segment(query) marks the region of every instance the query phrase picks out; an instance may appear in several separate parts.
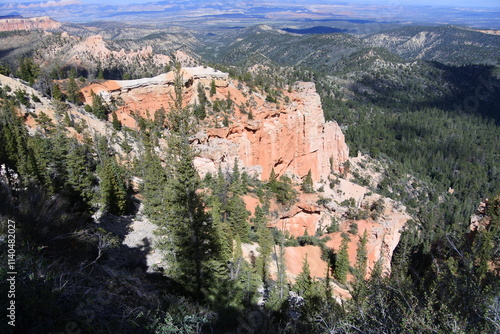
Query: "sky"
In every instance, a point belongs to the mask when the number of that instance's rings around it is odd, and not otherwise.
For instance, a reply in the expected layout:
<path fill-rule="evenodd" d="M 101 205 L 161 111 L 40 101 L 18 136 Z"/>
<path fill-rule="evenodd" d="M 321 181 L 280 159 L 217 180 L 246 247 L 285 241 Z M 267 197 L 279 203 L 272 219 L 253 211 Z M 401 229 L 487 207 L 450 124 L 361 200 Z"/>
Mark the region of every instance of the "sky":
<path fill-rule="evenodd" d="M 314 2 L 319 3 L 326 3 L 333 4 L 337 2 L 343 3 L 347 2 L 358 3 L 373 3 L 378 4 L 399 6 L 402 5 L 439 5 L 467 7 L 496 7 L 500 8 L 500 0 L 477 0 L 473 1 L 469 0 L 350 0 L 328 1 L 323 0 L 313 1 L 305 0 L 304 3 Z M 126 4 L 141 4 L 156 1 L 148 0 L 109 0 L 105 1 L 99 0 L 80 0 L 81 2 L 86 3 L 115 4 L 113 5 Z M 40 2 L 38 1 L 28 0 L 11 1 L 9 0 L 0 0 L 0 2 L 16 2 L 20 3 L 25 2 Z M 268 1 L 258 0 L 254 2 L 262 2 L 273 3 L 273 1 Z M 218 0 L 209 0 L 206 2 L 215 2 Z M 245 2 L 245 0 L 241 0 L 239 1 Z M 299 1 L 292 1 L 296 3 Z M 40 1 L 41 2 L 47 2 L 45 1 Z"/>

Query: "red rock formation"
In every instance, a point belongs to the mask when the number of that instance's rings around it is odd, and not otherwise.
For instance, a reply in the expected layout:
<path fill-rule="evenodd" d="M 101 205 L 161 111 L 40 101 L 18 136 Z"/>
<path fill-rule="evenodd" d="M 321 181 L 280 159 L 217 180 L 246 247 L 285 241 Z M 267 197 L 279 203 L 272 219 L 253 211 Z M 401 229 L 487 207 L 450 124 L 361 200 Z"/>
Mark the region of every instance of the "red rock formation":
<path fill-rule="evenodd" d="M 296 277 L 300 274 L 304 260 L 307 257 L 311 273 L 311 277 L 316 278 L 323 278 L 326 276 L 327 264 L 325 261 L 321 260 L 321 249 L 316 246 L 307 245 L 302 247 L 285 247 L 285 262 L 287 266 L 287 273 L 289 277 L 294 282 Z"/>
<path fill-rule="evenodd" d="M 319 96 L 316 92 L 314 84 L 301 82 L 294 85 L 290 92 L 283 91 L 278 103 L 268 102 L 265 97 L 257 92 L 250 93 L 248 89 L 236 81 L 230 80 L 227 74 L 208 68 L 183 68 L 183 82 L 186 87 L 183 98 L 186 104 L 198 101 L 197 87 L 199 82 L 207 90 L 212 80 L 216 81 L 217 91 L 213 97 L 209 97 L 212 103 L 230 97 L 234 106 L 229 117 L 229 126 L 224 127 L 216 114 L 209 116 L 202 124 L 202 129 L 193 140 L 199 153 L 194 162 L 202 177 L 208 172 L 216 173 L 219 166 L 224 170 L 231 170 L 236 159 L 242 169 L 264 180 L 268 179 L 270 173 L 273 168 L 278 175 L 289 174 L 298 184 L 310 169 L 317 188 L 321 179 L 325 189 L 323 193 L 301 194 L 298 202 L 287 209 L 273 203 L 271 210 L 278 213 L 278 218 L 270 222 L 269 226 L 276 227 L 296 237 L 304 235 L 305 231 L 314 236 L 318 227 L 324 228 L 329 225 L 333 215 L 341 222 L 341 231 L 329 235 L 331 239 L 325 244 L 337 251 L 341 240 L 340 233 L 349 230 L 349 222 L 342 216 L 348 209 L 338 204 L 347 199 L 354 198 L 357 207 L 366 202 L 370 203 L 380 199 L 378 195 L 368 196 L 369 190 L 344 179 L 340 180 L 334 190 L 326 185 L 331 172 L 342 172 L 342 166 L 348 158 L 348 149 L 340 127 L 334 122 L 325 122 Z M 172 72 L 152 78 L 124 81 L 106 81 L 93 84 L 81 90 L 87 103 L 91 103 L 91 90 L 109 100 L 121 101 L 117 106 L 118 117 L 126 126 L 136 127 L 133 113 L 152 118 L 155 110 L 163 107 L 168 112 L 172 103 L 174 77 Z M 349 246 L 350 261 L 354 264 L 359 237 L 367 229 L 368 237 L 368 268 L 372 269 L 376 261 L 382 258 L 385 270 L 389 271 L 392 254 L 399 241 L 400 231 L 409 218 L 407 214 L 395 207 L 393 202 L 385 199 L 385 210 L 381 218 L 376 221 L 370 219 L 357 221 L 359 235 L 351 235 Z M 287 272 L 292 279 L 300 272 L 305 254 L 307 254 L 313 276 L 324 277 L 327 265 L 321 259 L 319 246 L 286 248 Z M 245 196 L 245 201 L 249 210 L 253 212 L 259 203 L 253 196 Z M 332 206 L 326 207 L 315 204 L 320 196 L 332 199 Z M 242 104 L 248 107 L 247 112 L 241 112 Z M 252 118 L 247 115 L 249 109 L 252 113 Z"/>
<path fill-rule="evenodd" d="M 110 80 L 101 82 L 97 82 L 85 87 L 81 90 L 85 103 L 92 104 L 91 91 L 97 94 L 101 94 L 108 102 L 112 100 L 118 101 L 116 112 L 119 120 L 125 125 L 135 129 L 137 127 L 133 114 L 152 119 L 156 110 L 163 108 L 168 112 L 173 102 L 174 88 L 174 73 L 170 72 L 151 78 L 146 78 L 134 80 Z M 220 87 L 227 85 L 227 81 L 228 77 L 227 73 L 220 72 L 215 70 L 201 67 L 183 69 L 183 79 L 184 85 L 192 86 L 194 81 L 202 82 L 208 86 L 213 78 Z M 195 92 L 196 87 L 185 91 L 184 99 L 187 103 L 191 101 Z"/>
<path fill-rule="evenodd" d="M 339 172 L 342 164 L 348 159 L 348 149 L 339 126 L 334 122 L 325 122 L 319 96 L 316 92 L 314 83 L 298 83 L 292 88 L 295 92 L 291 97 L 291 103 L 284 106 L 278 110 L 268 109 L 257 115 L 257 120 L 247 122 L 241 127 L 235 130 L 233 135 L 228 137 L 240 143 L 239 157 L 245 166 L 258 165 L 263 167 L 262 179 L 268 178 L 273 167 L 279 176 L 287 172 L 303 177 L 311 170 L 314 181 L 318 181 L 322 178 L 326 179 L 332 170 Z"/>
<path fill-rule="evenodd" d="M 289 173 L 303 177 L 311 170 L 314 182 L 325 178 L 333 171 L 340 172 L 343 163 L 348 159 L 348 149 L 341 130 L 336 122 L 325 122 L 319 96 L 316 92 L 314 84 L 301 82 L 294 85 L 292 93 L 284 93 L 289 98 L 289 103 L 279 104 L 266 102 L 264 97 L 259 94 L 252 94 L 253 108 L 253 120 L 240 113 L 238 107 L 229 127 L 207 129 L 205 133 L 198 136 L 201 158 L 211 160 L 215 169 L 220 165 L 232 165 L 237 157 L 247 168 L 253 168 L 261 179 L 267 179 L 273 167 L 278 175 Z M 91 85 L 82 90 L 87 103 L 91 103 L 90 90 L 101 94 L 105 97 L 123 101 L 117 112 L 119 118 L 123 123 L 134 126 L 131 115 L 135 113 L 145 117 L 152 118 L 155 110 L 162 107 L 168 111 L 172 102 L 173 86 L 173 73 L 168 73 L 152 78 L 124 81 L 108 81 Z M 218 92 L 211 100 L 224 99 L 229 95 L 237 106 L 249 102 L 250 97 L 242 94 L 236 83 L 229 82 L 227 74 L 202 67 L 184 69 L 184 83 L 192 88 L 186 90 L 184 98 L 187 104 L 197 100 L 196 88 L 198 83 L 208 87 L 212 79 L 216 80 Z M 205 159 L 200 165 L 212 169 L 211 164 Z"/>
<path fill-rule="evenodd" d="M 0 19 L 0 31 L 28 30 L 33 30 L 37 29 L 46 30 L 51 30 L 59 28 L 62 24 L 60 22 L 53 20 L 47 16 L 42 17 L 24 18 L 16 18 Z"/>

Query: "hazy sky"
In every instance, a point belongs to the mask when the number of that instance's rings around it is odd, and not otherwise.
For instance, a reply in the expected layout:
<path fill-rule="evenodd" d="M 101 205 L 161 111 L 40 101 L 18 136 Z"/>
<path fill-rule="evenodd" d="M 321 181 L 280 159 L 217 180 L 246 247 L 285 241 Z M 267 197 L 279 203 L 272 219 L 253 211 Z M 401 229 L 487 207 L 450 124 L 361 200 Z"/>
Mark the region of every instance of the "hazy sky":
<path fill-rule="evenodd" d="M 387 4 L 396 6 L 405 5 L 441 5 L 456 6 L 479 7 L 496 7 L 500 8 L 500 0 L 477 0 L 473 1 L 469 0 L 344 0 L 334 1 L 320 0 L 316 1 L 312 0 L 304 0 L 304 4 L 310 2 L 335 4 L 336 2 L 343 3 L 347 2 L 358 3 L 366 3 Z M 101 0 L 79 0 L 84 3 L 119 4 L 135 4 L 151 2 L 156 2 L 151 0 L 109 0 L 105 1 Z M 48 2 L 46 1 L 20 0 L 18 1 L 0 0 L 0 2 Z M 270 4 L 274 2 L 270 1 L 257 0 L 253 2 L 268 3 Z M 207 2 L 215 2 L 218 0 L 207 0 Z M 294 4 L 299 2 L 294 0 Z M 242 2 L 246 0 L 238 0 Z M 189 0 L 185 1 L 189 3 Z"/>

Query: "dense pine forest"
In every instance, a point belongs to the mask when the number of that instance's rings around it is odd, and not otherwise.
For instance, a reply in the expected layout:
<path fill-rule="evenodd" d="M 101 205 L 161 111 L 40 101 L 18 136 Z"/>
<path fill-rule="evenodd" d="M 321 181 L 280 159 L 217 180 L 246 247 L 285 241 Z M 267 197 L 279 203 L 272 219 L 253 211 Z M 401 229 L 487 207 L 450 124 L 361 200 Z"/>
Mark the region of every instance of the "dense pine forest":
<path fill-rule="evenodd" d="M 443 44 L 430 59 L 412 59 L 413 55 L 367 43 L 373 36 L 363 39 L 345 34 L 285 34 L 254 27 L 240 34 L 228 35 L 209 46 L 218 52 L 199 51 L 208 40 L 193 42 L 192 49 L 201 55 L 195 60 L 221 70 L 273 104 L 286 103 L 282 95 L 297 81 L 313 81 L 320 96 L 325 118 L 340 123 L 353 158 L 361 154 L 380 168 L 381 179 L 373 180 L 363 172 L 353 177 L 357 183 L 403 204 L 413 219 L 406 225 L 387 273 L 379 262 L 369 272 L 367 265 L 366 233 L 358 239 L 355 264 L 350 264 L 347 243 L 357 232 L 357 225 L 343 235 L 338 252 L 326 247 L 323 232 L 294 238 L 277 228 L 268 226 L 277 208 L 289 208 L 300 194 L 318 193 L 309 174 L 299 183 L 286 175 L 277 176 L 274 170 L 266 181 L 240 170 L 237 160 L 232 168 L 200 177 L 194 164 L 194 135 L 214 117 L 222 118 L 220 128 L 228 128 L 236 106 L 231 97 L 211 103 L 208 97 L 217 94 L 215 85 L 197 88 L 199 105 L 185 105 L 180 61 L 155 66 L 127 64 L 101 63 L 92 68 L 65 66 L 61 64 L 40 65 L 40 52 L 25 51 L 22 56 L 0 58 L 0 74 L 22 80 L 23 85 L 36 89 L 37 94 L 0 85 L 0 262 L 9 263 L 9 223 L 15 221 L 16 333 L 500 333 L 500 93 L 499 67 L 489 52 L 479 55 L 473 50 L 460 57 Z M 110 79 L 126 80 L 157 75 L 172 70 L 176 80 L 170 110 L 151 111 L 153 118 L 134 115 L 138 125 L 136 131 L 120 124 L 116 111 L 121 101 L 108 102 L 92 91 L 92 104 L 84 104 L 80 90 L 85 85 Z M 318 245 L 328 266 L 323 278 L 313 279 L 307 256 L 293 284 L 287 278 L 284 252 L 287 246 Z M 141 216 L 156 225 L 157 243 L 135 248 L 124 245 L 130 222 Z M 70 115 L 69 108 L 77 108 L 90 117 L 108 125 L 110 135 L 105 137 Z M 146 255 L 153 250 L 163 256 L 169 267 L 147 272 Z M 55 112 L 56 120 L 31 110 L 45 98 Z M 118 46 L 166 38 L 163 34 L 150 34 L 140 39 L 116 40 Z M 10 274 L 7 266 L 0 266 L 0 285 L 7 296 Z M 244 198 L 250 194 L 259 199 L 253 215 L 246 208 Z M 349 292 L 350 298 L 339 299 L 332 290 L 333 282 Z M 247 262 L 241 245 L 256 245 L 256 254 Z M 470 231 L 472 215 L 478 216 L 482 228 Z M 320 50 L 321 56 L 303 58 L 305 51 Z M 246 119 L 252 120 L 252 105 L 243 108 Z M 2 320 L 1 333 L 15 332 Z M 327 230 L 338 232 L 338 222 L 332 221 Z M 8 310 L 9 300 L 2 296 L 0 307 Z M 435 28 L 453 36 L 455 28 Z M 36 126 L 27 128 L 25 121 L 32 118 Z M 30 33 L 4 33 L 3 38 Z M 379 208 L 373 206 L 370 213 L 376 215 Z M 329 202 L 321 196 L 318 205 Z M 55 35 L 56 43 L 63 43 L 59 35 Z M 449 59 L 441 58 L 449 50 Z"/>

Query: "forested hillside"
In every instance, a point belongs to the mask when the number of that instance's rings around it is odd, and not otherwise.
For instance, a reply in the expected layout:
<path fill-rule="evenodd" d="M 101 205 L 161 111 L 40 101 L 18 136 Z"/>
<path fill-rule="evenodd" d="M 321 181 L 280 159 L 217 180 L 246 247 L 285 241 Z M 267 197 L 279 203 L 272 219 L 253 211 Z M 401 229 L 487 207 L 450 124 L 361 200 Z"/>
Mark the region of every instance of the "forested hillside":
<path fill-rule="evenodd" d="M 368 43 L 374 46 L 383 47 L 407 59 L 421 59 L 429 61 L 435 61 L 451 65 L 461 65 L 480 64 L 491 65 L 498 64 L 499 60 L 499 43 L 500 37 L 496 35 L 488 34 L 470 29 L 454 26 L 440 26 L 428 27 L 410 26 L 380 33 L 369 36 L 363 39 Z"/>

